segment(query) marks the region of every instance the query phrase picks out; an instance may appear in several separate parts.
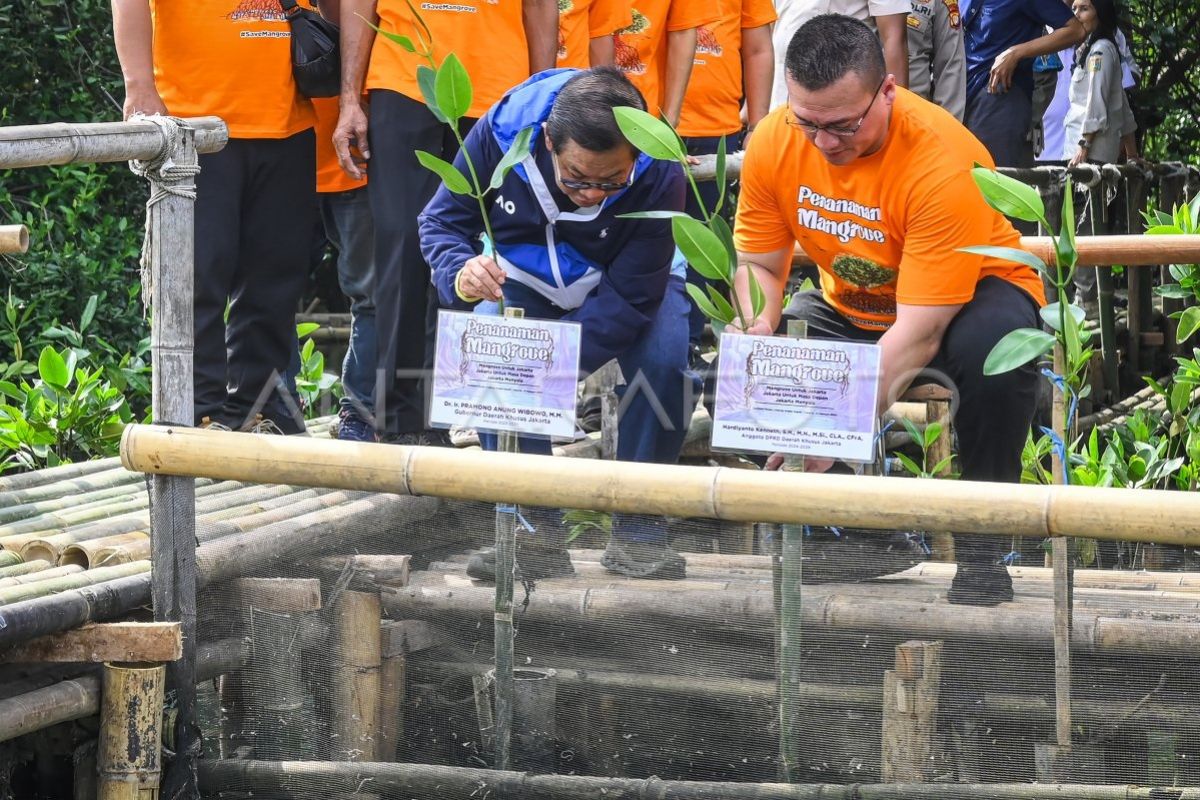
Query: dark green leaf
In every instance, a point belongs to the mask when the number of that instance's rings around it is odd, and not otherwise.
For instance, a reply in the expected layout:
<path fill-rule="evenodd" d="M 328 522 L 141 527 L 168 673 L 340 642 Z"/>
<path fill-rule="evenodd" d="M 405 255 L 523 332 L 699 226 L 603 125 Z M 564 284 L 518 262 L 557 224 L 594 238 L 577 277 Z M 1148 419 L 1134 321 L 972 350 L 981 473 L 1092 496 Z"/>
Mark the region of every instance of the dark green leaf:
<path fill-rule="evenodd" d="M 500 187 L 509 171 L 529 154 L 530 140 L 534 129 L 530 127 L 520 131 L 502 158 L 493 171 L 489 184 L 489 189 L 496 189 Z"/>
<path fill-rule="evenodd" d="M 896 457 L 907 471 L 914 476 L 918 477 L 922 477 L 924 473 L 921 467 L 909 457 L 902 453 L 897 452 Z"/>
<path fill-rule="evenodd" d="M 403 49 L 410 53 L 416 53 L 416 48 L 412 41 L 409 37 L 394 33 L 383 29 L 374 25 L 371 25 L 377 33 L 399 46 Z"/>
<path fill-rule="evenodd" d="M 1023 249 L 986 245 L 959 248 L 960 252 L 972 253 L 1027 265 L 1044 275 L 1051 277 L 1046 264 L 1035 255 Z"/>
<path fill-rule="evenodd" d="M 685 216 L 672 218 L 672 230 L 675 243 L 689 263 L 698 273 L 711 280 L 725 281 L 728 270 L 728 262 L 725 256 L 725 250 L 720 238 L 702 223 L 690 217 Z"/>
<path fill-rule="evenodd" d="M 99 297 L 94 294 L 89 297 L 86 305 L 81 317 L 79 328 L 80 333 L 84 332 L 93 321 L 97 307 Z"/>
<path fill-rule="evenodd" d="M 686 154 L 681 147 L 677 136 L 670 125 L 639 109 L 621 106 L 613 109 L 617 123 L 623 134 L 636 149 L 656 159 L 683 162 Z"/>
<path fill-rule="evenodd" d="M 1064 270 L 1069 270 L 1075 267 L 1077 260 L 1077 256 L 1075 236 L 1075 219 L 1073 189 L 1069 174 L 1066 179 L 1062 204 L 1060 236 L 1055 240 L 1055 248 L 1059 266 Z"/>
<path fill-rule="evenodd" d="M 971 170 L 972 177 L 990 206 L 1004 214 L 1024 221 L 1033 222 L 1044 221 L 1045 210 L 1043 202 L 1036 189 L 1020 181 L 983 167 L 976 167 Z"/>
<path fill-rule="evenodd" d="M 435 84 L 437 71 L 426 65 L 419 65 L 416 71 L 417 83 L 423 99 L 427 107 L 437 120 L 444 123 L 448 123 L 447 117 L 441 110 L 437 101 Z"/>
<path fill-rule="evenodd" d="M 722 320 L 732 320 L 735 316 L 735 311 L 727 298 L 712 284 L 705 284 L 705 289 L 715 308 L 720 312 Z"/>
<path fill-rule="evenodd" d="M 1049 352 L 1055 342 L 1055 337 L 1039 329 L 1023 328 L 1012 331 L 1000 340 L 986 358 L 983 370 L 985 375 L 997 375 L 1017 368 Z"/>
<path fill-rule="evenodd" d="M 729 325 L 732 321 L 732 314 L 728 317 L 723 317 L 716 307 L 712 303 L 703 291 L 698 287 L 688 282 L 686 289 L 689 295 L 696 304 L 699 309 L 711 320 L 720 322 Z"/>
<path fill-rule="evenodd" d="M 766 298 L 761 285 L 756 276 L 753 269 L 747 269 L 746 273 L 747 275 L 750 294 L 752 314 L 752 319 L 757 320 L 762 314 L 765 307 Z"/>
<path fill-rule="evenodd" d="M 718 236 L 724 246 L 727 262 L 727 282 L 732 285 L 734 274 L 736 270 L 736 263 L 737 255 L 732 231 L 726 219 L 718 215 L 714 215 L 709 224 L 710 229 Z"/>
<path fill-rule="evenodd" d="M 472 186 L 466 177 L 462 175 L 454 165 L 430 153 L 418 150 L 415 155 L 421 164 L 435 173 L 440 177 L 448 190 L 457 194 L 472 195 Z"/>
<path fill-rule="evenodd" d="M 451 124 L 456 124 L 470 109 L 473 98 L 473 90 L 471 80 L 463 64 L 454 53 L 450 53 L 443 61 L 436 73 L 434 85 L 438 107 Z"/>

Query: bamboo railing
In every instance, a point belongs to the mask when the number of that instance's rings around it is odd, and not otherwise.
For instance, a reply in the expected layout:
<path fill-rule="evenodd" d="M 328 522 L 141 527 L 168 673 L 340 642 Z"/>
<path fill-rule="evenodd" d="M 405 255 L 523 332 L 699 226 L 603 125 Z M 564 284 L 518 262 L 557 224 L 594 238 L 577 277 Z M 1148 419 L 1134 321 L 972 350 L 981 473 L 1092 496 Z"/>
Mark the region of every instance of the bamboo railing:
<path fill-rule="evenodd" d="M 1200 545 L 1200 494 L 1061 486 L 1014 485 L 961 481 L 929 481 L 916 493 L 909 482 L 862 476 L 820 475 L 568 459 L 540 456 L 318 440 L 298 437 L 260 437 L 253 448 L 244 447 L 245 434 L 133 424 L 125 429 L 121 445 L 122 462 L 130 469 L 154 474 L 207 476 L 218 479 L 271 482 L 497 502 L 733 520 L 913 530 L 952 530 L 969 534 L 1044 536 L 1084 536 L 1097 539 Z"/>

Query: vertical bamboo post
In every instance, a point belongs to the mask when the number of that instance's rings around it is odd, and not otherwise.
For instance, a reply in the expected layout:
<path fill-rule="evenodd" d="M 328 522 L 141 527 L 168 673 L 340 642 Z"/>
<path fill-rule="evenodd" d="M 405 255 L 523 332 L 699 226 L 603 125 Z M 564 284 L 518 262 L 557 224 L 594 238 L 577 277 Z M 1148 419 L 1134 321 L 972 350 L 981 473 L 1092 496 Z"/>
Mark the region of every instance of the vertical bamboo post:
<path fill-rule="evenodd" d="M 601 459 L 614 460 L 617 456 L 619 413 L 619 403 L 616 391 L 616 387 L 621 374 L 619 364 L 614 359 L 597 371 L 601 404 L 601 432 L 600 447 Z"/>
<path fill-rule="evenodd" d="M 150 181 L 150 197 L 147 207 L 147 237 L 145 257 L 149 262 L 150 286 L 143 287 L 154 307 L 151 322 L 152 362 L 152 408 L 155 421 L 190 427 L 193 421 L 194 176 L 198 165 L 193 129 L 170 122 L 161 127 L 164 140 L 163 157 L 132 166 Z M 167 764 L 162 786 L 167 797 L 196 795 L 195 763 L 201 746 L 195 711 L 196 661 L 196 593 L 195 480 L 186 477 L 152 475 L 149 480 L 153 567 L 151 593 L 155 621 L 182 622 L 183 657 L 167 664 L 167 691 L 177 712 L 172 739 L 176 756 Z"/>
<path fill-rule="evenodd" d="M 779 658 L 778 699 L 780 734 L 780 780 L 791 783 L 798 780 L 800 743 L 801 685 L 802 587 L 803 525 L 782 525 L 781 530 L 781 550 L 779 560 L 779 579 L 776 585 L 779 613 Z M 800 320 L 788 320 L 787 337 L 801 339 L 807 338 L 807 322 Z M 787 456 L 783 466 L 784 471 L 804 472 L 805 466 L 804 456 Z"/>
<path fill-rule="evenodd" d="M 103 671 L 97 759 L 99 800 L 157 800 L 159 793 L 163 709 L 166 668 L 160 664 L 121 664 L 105 663 Z"/>
<path fill-rule="evenodd" d="M 505 770 L 509 769 L 513 713 L 514 684 L 513 667 L 514 663 L 513 590 L 515 564 L 517 508 L 512 505 L 497 506 L 495 533 L 496 572 L 494 612 L 495 714 L 494 769 Z M 520 452 L 517 433 L 504 431 L 499 433 L 499 451 L 504 452 Z M 522 318 L 524 314 L 523 308 L 505 307 L 505 317 Z"/>
<path fill-rule="evenodd" d="M 1073 575 L 1070 554 L 1070 539 L 1056 536 L 1052 541 L 1051 555 L 1053 574 L 1055 694 L 1056 698 L 1056 742 L 1060 747 L 1069 748 L 1071 744 L 1071 603 Z M 1062 391 L 1055 388 L 1052 409 L 1052 423 L 1054 431 L 1064 442 L 1068 441 L 1066 426 L 1066 399 Z M 1051 462 L 1055 484 L 1062 485 L 1067 467 L 1056 452 Z M 1061 343 L 1056 343 L 1054 350 L 1054 372 L 1063 376 L 1065 368 L 1065 357 Z"/>
<path fill-rule="evenodd" d="M 333 759 L 341 761 L 369 761 L 375 759 L 380 699 L 381 636 L 381 610 L 379 592 L 343 591 L 336 601 L 334 634 L 337 663 L 334 673 L 332 707 Z"/>
<path fill-rule="evenodd" d="M 952 455 L 952 442 L 950 401 L 941 399 L 928 399 L 926 403 L 926 415 L 927 425 L 937 423 L 942 426 L 941 433 L 929 448 L 928 461 L 935 465 Z M 956 559 L 953 533 L 946 531 L 934 533 L 932 537 L 932 555 L 934 561 L 953 563 Z M 949 462 L 938 475 L 946 475 L 952 471 Z"/>
<path fill-rule="evenodd" d="M 941 674 L 941 642 L 909 641 L 895 647 L 895 669 L 886 671 L 884 677 L 883 700 L 881 779 L 884 783 L 926 783 L 929 779 L 936 738 Z"/>

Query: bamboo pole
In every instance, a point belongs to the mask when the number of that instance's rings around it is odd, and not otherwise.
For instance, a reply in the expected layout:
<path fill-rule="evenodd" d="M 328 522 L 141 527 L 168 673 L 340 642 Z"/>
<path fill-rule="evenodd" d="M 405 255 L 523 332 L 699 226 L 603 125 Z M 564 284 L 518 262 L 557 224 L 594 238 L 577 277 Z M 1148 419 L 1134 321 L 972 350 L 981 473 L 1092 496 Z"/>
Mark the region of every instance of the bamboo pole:
<path fill-rule="evenodd" d="M 146 121 L 95 123 L 61 123 L 0 127 L 0 169 L 9 169 L 77 163 L 101 163 L 153 159 L 162 153 L 168 142 L 160 126 Z M 201 153 L 215 152 L 223 148 L 228 139 L 226 123 L 216 117 L 201 117 L 184 121 L 195 132 L 196 150 Z"/>
<path fill-rule="evenodd" d="M 133 495 L 140 491 L 145 482 L 136 479 L 136 473 L 125 473 L 134 476 L 133 480 L 112 485 L 83 493 L 72 491 L 65 485 L 61 494 L 41 500 L 28 503 L 6 505 L 0 509 L 0 523 L 8 523 L 20 520 L 35 518 L 45 513 L 67 509 L 76 509 L 83 505 L 90 505 L 105 500 Z"/>
<path fill-rule="evenodd" d="M 83 571 L 84 567 L 77 565 L 69 565 L 54 567 L 47 562 L 36 562 L 33 566 L 38 566 L 38 570 L 32 570 L 27 574 L 0 579 L 0 587 L 6 587 L 22 585 L 78 573 Z"/>
<path fill-rule="evenodd" d="M 930 602 L 907 600 L 893 594 L 869 595 L 867 585 L 824 584 L 804 588 L 802 625 L 817 631 L 861 632 L 915 639 L 971 639 L 985 635 L 1010 647 L 1049 651 L 1053 648 L 1052 610 L 1045 603 L 1034 606 L 1018 603 L 996 608 L 947 605 L 942 597 Z M 618 589 L 540 587 L 521 616 L 525 625 L 580 626 L 580 630 L 597 630 L 620 620 L 646 625 L 707 626 L 719 618 L 752 638 L 769 638 L 774 611 L 770 594 L 764 591 L 676 592 L 669 595 L 627 587 Z M 1075 652 L 1093 654 L 1130 654 L 1153 651 L 1164 657 L 1194 658 L 1196 614 L 1172 620 L 1118 617 L 1119 611 L 1077 613 L 1071 635 Z M 454 585 L 412 586 L 384 594 L 384 609 L 390 618 L 430 620 L 443 624 L 478 625 L 491 618 L 491 591 L 487 587 Z"/>
<path fill-rule="evenodd" d="M 1057 538 L 1052 541 L 1051 557 L 1053 574 L 1053 598 L 1054 662 L 1056 705 L 1055 739 L 1058 747 L 1069 749 L 1071 745 L 1071 637 L 1072 615 L 1071 605 L 1072 589 L 1070 538 Z M 1067 426 L 1072 421 L 1067 419 L 1066 398 L 1062 390 L 1056 385 L 1053 390 L 1052 413 L 1052 427 L 1061 442 L 1070 442 Z M 1055 485 L 1064 485 L 1068 467 L 1059 453 L 1052 453 L 1052 472 Z M 1066 374 L 1064 349 L 1061 341 L 1054 344 L 1054 373 L 1061 376 Z M 1066 303 L 1066 297 L 1059 297 L 1060 302 Z"/>
<path fill-rule="evenodd" d="M 117 471 L 128 474 L 121 466 L 117 457 L 64 464 L 54 467 L 0 477 L 0 499 L 8 493 L 79 477 L 87 476 L 106 471 Z"/>
<path fill-rule="evenodd" d="M 101 724 L 98 740 L 97 766 L 99 775 L 98 786 L 98 800 L 157 800 L 161 766 L 160 757 L 166 668 L 162 665 L 136 664 L 105 664 L 100 708 Z"/>
<path fill-rule="evenodd" d="M 78 499 L 114 486 L 124 487 L 125 491 L 130 491 L 137 486 L 144 485 L 144 477 L 135 472 L 128 471 L 118 466 L 114 469 L 8 491 L 0 496 L 3 508 L 8 509 L 67 496 Z"/>
<path fill-rule="evenodd" d="M 944 399 L 930 399 L 925 402 L 927 419 L 942 426 L 941 433 L 929 448 L 928 459 L 931 465 L 935 465 L 952 456 L 952 424 L 950 402 Z M 932 555 L 935 561 L 955 562 L 955 553 L 953 533 L 949 531 L 939 531 L 932 534 Z M 952 472 L 952 465 L 948 463 L 939 474 L 939 478 L 948 475 Z"/>
<path fill-rule="evenodd" d="M 28 252 L 29 242 L 29 233 L 26 225 L 0 225 L 0 254 L 22 254 Z"/>
<path fill-rule="evenodd" d="M 119 578 L 128 577 L 149 572 L 151 568 L 150 561 L 140 561 L 60 576 L 23 585 L 0 588 L 0 606 L 21 601 L 43 597 L 67 590 L 79 589 Z"/>
<path fill-rule="evenodd" d="M 238 433 L 133 425 L 125 427 L 121 455 L 128 468 L 164 474 L 195 474 L 227 479 L 264 481 L 498 502 L 658 514 L 668 516 L 908 530 L 952 529 L 963 534 L 1049 536 L 1085 536 L 1102 540 L 1147 541 L 1200 546 L 1200 493 L 1003 484 L 966 481 L 926 481 L 916 493 L 909 482 L 878 477 L 774 473 L 731 469 L 565 459 L 533 455 L 328 441 L 298 437 L 260 437 L 253 449 L 242 447 Z"/>
<path fill-rule="evenodd" d="M 38 568 L 36 564 L 32 565 L 26 563 L 19 553 L 8 551 L 0 551 L 0 569 L 0 577 L 25 574 Z"/>
<path fill-rule="evenodd" d="M 344 792 L 368 787 L 373 791 L 391 792 L 415 800 L 464 800 L 486 796 L 495 800 L 571 800 L 602 797 L 606 800 L 762 800 L 976 800 L 982 796 L 992 800 L 1152 800 L 1165 791 L 1159 788 L 1103 785 L 1045 784 L 783 784 L 667 781 L 656 778 L 641 779 L 529 774 L 482 769 L 416 764 L 347 764 L 331 762 L 266 762 L 243 760 L 200 761 L 200 786 L 209 793 L 231 788 L 287 793 Z M 1198 800 L 1200 787 L 1173 787 L 1168 790 L 1173 800 Z"/>

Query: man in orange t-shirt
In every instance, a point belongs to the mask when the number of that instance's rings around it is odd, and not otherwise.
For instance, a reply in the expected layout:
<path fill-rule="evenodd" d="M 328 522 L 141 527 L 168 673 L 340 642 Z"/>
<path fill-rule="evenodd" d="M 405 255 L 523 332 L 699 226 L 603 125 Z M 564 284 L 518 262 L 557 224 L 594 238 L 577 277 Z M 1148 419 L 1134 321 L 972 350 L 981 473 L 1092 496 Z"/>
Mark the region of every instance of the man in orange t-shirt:
<path fill-rule="evenodd" d="M 219 116 L 228 124 L 230 140 L 221 151 L 199 156 L 200 172 L 196 180 L 194 286 L 194 423 L 260 430 L 268 420 L 289 434 L 304 431 L 303 422 L 286 375 L 296 346 L 294 319 L 296 307 L 305 287 L 310 238 L 295 231 L 311 231 L 315 224 L 314 114 L 309 100 L 298 93 L 291 73 L 290 28 L 279 5 L 233 0 L 195 4 L 163 0 L 113 0 L 114 37 L 125 83 L 124 115 L 164 113 L 182 117 Z"/>
<path fill-rule="evenodd" d="M 780 330 L 787 318 L 806 319 L 810 337 L 878 342 L 881 349 L 880 413 L 922 372 L 948 384 L 960 395 L 955 421 L 963 479 L 1019 482 L 1022 450 L 1034 414 L 1037 376 L 1032 364 L 998 376 L 983 376 L 982 364 L 996 343 L 1013 329 L 1038 326 L 1038 308 L 1044 301 L 1040 277 L 1027 266 L 959 251 L 971 245 L 1019 246 L 1019 236 L 1010 223 L 987 205 L 969 173 L 974 163 L 993 164 L 985 148 L 951 114 L 899 87 L 885 69 L 880 43 L 867 25 L 842 15 L 821 15 L 800 27 L 786 53 L 788 101 L 761 122 L 745 156 L 735 233 L 739 262 L 738 288 L 743 307 L 749 308 L 746 269 L 753 269 L 768 298 L 767 307 L 746 331 L 766 335 Z M 1011 581 L 1001 559 L 1006 542 L 971 535 L 956 543 L 960 566 L 949 595 L 950 602 L 990 605 L 1012 599 Z M 797 294 L 785 310 L 781 302 L 797 241 L 819 266 L 822 290 Z"/>
<path fill-rule="evenodd" d="M 716 22 L 720 16 L 718 3 L 713 0 L 633 0 L 632 22 L 614 34 L 615 65 L 624 72 L 646 98 L 648 111 L 656 116 L 661 113 L 673 125 L 678 123 L 696 52 L 697 28 Z"/>
<path fill-rule="evenodd" d="M 559 35 L 557 61 L 557 67 L 585 69 L 597 66 L 612 66 L 614 61 L 614 47 L 613 34 L 632 23 L 632 13 L 629 0 L 558 0 L 559 14 Z"/>
<path fill-rule="evenodd" d="M 677 129 L 690 156 L 715 155 L 721 139 L 725 137 L 727 153 L 743 149 L 744 141 L 768 112 L 774 65 L 771 25 L 777 18 L 772 0 L 720 0 L 721 16 L 714 24 L 698 28 L 695 60 Z M 689 340 L 693 366 L 699 367 L 700 340 L 707 318 L 693 302 L 689 318 Z M 720 189 L 713 180 L 698 184 L 702 202 L 709 211 L 715 208 Z M 697 198 L 689 192 L 686 211 L 694 217 L 702 217 Z M 707 279 L 689 267 L 688 282 L 702 286 Z M 742 117 L 743 101 L 745 109 L 745 128 Z"/>
<path fill-rule="evenodd" d="M 383 37 L 377 37 L 364 20 L 377 21 L 381 29 L 414 38 L 417 26 L 406 0 L 341 0 L 342 94 L 334 143 L 342 167 L 354 178 L 370 172 L 370 202 L 375 224 L 377 355 L 376 419 L 385 441 L 410 444 L 447 444 L 446 433 L 428 428 L 426 378 L 431 372 L 438 299 L 419 247 L 417 217 L 441 183 L 437 177 L 419 164 L 413 152 L 420 149 L 452 162 L 458 146 L 450 130 L 425 107 L 416 79 L 417 68 L 426 61 Z M 463 133 L 509 89 L 535 72 L 555 66 L 558 17 L 557 0 L 455 0 L 446 2 L 416 4 L 431 33 L 434 58 L 439 63 L 452 51 L 464 64 L 473 81 L 473 102 L 461 127 Z M 362 100 L 364 89 L 369 96 L 370 120 Z"/>

